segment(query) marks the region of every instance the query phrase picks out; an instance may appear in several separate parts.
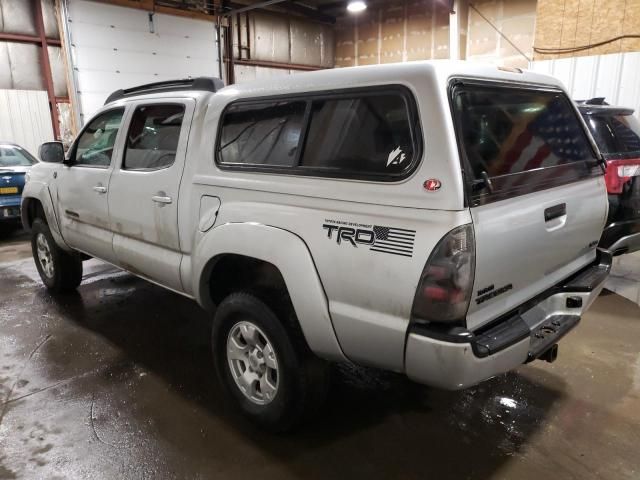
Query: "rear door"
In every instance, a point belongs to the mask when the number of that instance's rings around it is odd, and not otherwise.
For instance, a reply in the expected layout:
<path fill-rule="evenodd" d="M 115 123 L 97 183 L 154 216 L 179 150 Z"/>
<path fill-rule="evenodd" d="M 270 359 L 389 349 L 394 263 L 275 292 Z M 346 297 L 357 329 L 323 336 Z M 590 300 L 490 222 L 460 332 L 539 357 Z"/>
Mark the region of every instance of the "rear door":
<path fill-rule="evenodd" d="M 452 101 L 458 138 L 468 185 L 468 200 L 473 220 L 476 240 L 476 269 L 473 295 L 467 318 L 468 327 L 475 328 L 511 310 L 566 278 L 593 260 L 607 213 L 607 200 L 602 171 L 598 163 L 596 154 L 573 105 L 561 90 L 475 82 L 460 82 L 452 89 Z"/>
<path fill-rule="evenodd" d="M 178 229 L 178 194 L 185 161 L 188 135 L 195 104 L 194 99 L 163 99 L 162 103 L 137 102 L 131 105 L 132 112 L 126 130 L 125 145 L 121 163 L 115 168 L 110 180 L 108 201 L 111 227 L 114 233 L 113 248 L 119 265 L 132 272 L 143 276 L 175 290 L 182 290 L 179 272 L 180 261 L 182 257 Z"/>

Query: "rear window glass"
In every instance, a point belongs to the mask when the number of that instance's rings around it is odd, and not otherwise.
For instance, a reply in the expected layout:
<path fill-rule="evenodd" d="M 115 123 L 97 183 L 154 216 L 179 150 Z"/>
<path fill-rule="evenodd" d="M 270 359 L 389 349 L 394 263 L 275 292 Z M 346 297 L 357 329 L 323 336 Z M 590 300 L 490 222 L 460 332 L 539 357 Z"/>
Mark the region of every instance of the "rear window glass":
<path fill-rule="evenodd" d="M 454 107 L 459 127 L 458 135 L 476 179 L 480 179 L 484 176 L 497 177 L 581 162 L 595 160 L 595 155 L 576 113 L 563 93 L 501 87 L 488 87 L 476 85 L 457 86 L 454 92 Z"/>
<path fill-rule="evenodd" d="M 217 147 L 217 163 L 226 166 L 249 167 L 254 170 L 277 170 L 293 174 L 392 181 L 408 174 L 417 163 L 420 137 L 416 110 L 411 95 L 402 87 L 389 86 L 381 89 L 373 89 L 311 94 L 305 97 L 281 98 L 273 100 L 240 102 L 232 104 L 224 111 Z"/>
<path fill-rule="evenodd" d="M 598 113 L 585 115 L 585 119 L 601 152 L 608 155 L 640 154 L 640 121 L 632 115 L 612 114 L 603 113 Z"/>
<path fill-rule="evenodd" d="M 301 165 L 307 167 L 337 170 L 347 172 L 362 172 L 380 174 L 396 174 L 402 172 L 413 160 L 413 145 L 407 105 L 403 97 L 396 94 L 384 94 L 349 98 L 318 100 L 312 102 L 310 125 Z"/>
<path fill-rule="evenodd" d="M 302 101 L 280 101 L 271 103 L 233 105 L 225 112 L 220 138 L 219 148 L 220 162 L 228 164 L 238 164 L 284 166 L 293 166 L 297 159 L 297 154 L 306 102 Z"/>

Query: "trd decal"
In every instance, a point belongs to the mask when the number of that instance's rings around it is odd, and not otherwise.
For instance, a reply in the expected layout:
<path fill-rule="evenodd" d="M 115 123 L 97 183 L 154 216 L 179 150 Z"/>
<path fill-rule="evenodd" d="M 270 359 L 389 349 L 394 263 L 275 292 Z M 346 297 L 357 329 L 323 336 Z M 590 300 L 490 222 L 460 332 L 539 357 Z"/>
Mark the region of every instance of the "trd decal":
<path fill-rule="evenodd" d="M 476 299 L 476 303 L 479 305 L 504 293 L 514 288 L 512 284 L 508 284 L 495 290 L 493 284 L 489 287 L 484 288 L 478 291 L 478 295 L 479 295 Z"/>
<path fill-rule="evenodd" d="M 322 227 L 327 233 L 327 238 L 336 241 L 337 244 L 348 244 L 354 247 L 363 246 L 368 247 L 371 251 L 403 256 L 412 257 L 416 231 L 405 229 L 375 225 L 366 225 L 340 221 L 330 220 L 326 220 Z"/>

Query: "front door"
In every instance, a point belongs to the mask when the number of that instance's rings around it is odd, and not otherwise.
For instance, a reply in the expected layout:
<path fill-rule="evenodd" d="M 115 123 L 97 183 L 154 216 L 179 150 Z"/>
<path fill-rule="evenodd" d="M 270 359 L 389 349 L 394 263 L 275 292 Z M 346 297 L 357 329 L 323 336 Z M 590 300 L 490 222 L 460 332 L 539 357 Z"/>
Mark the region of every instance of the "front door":
<path fill-rule="evenodd" d="M 167 100 L 160 104 L 140 102 L 132 105 L 132 113 L 127 127 L 124 151 L 121 162 L 114 171 L 110 180 L 109 206 L 111 227 L 114 232 L 114 249 L 119 265 L 128 270 L 173 289 L 182 291 L 179 269 L 182 256 L 178 231 L 178 195 L 185 159 L 189 127 L 193 113 L 195 101 L 186 99 Z"/>
<path fill-rule="evenodd" d="M 121 150 L 122 136 L 120 130 L 125 108 L 121 107 L 98 114 L 84 129 L 72 147 L 68 164 L 59 170 L 56 182 L 56 204 L 61 226 L 61 232 L 66 243 L 76 249 L 110 262 L 115 260 L 112 244 L 113 235 L 110 229 L 108 206 L 108 187 L 114 164 Z"/>

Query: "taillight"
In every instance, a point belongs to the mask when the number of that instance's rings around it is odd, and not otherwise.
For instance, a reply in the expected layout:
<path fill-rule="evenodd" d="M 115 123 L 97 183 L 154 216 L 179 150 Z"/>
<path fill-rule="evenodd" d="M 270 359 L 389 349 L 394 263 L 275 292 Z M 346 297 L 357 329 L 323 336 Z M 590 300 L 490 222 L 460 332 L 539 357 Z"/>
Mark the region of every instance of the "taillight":
<path fill-rule="evenodd" d="M 622 193 L 625 182 L 626 184 L 633 177 L 640 176 L 640 159 L 626 159 L 624 160 L 611 160 L 607 161 L 607 170 L 605 178 L 608 194 L 618 194 Z"/>
<path fill-rule="evenodd" d="M 412 312 L 413 318 L 427 321 L 440 322 L 457 322 L 464 321 L 472 294 L 473 282 L 475 267 L 475 245 L 473 227 L 469 224 L 456 228 L 442 238 L 431 255 L 422 273 L 414 301 Z"/>

